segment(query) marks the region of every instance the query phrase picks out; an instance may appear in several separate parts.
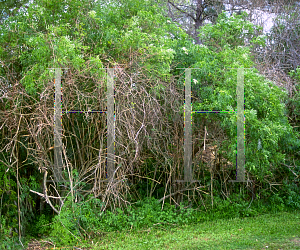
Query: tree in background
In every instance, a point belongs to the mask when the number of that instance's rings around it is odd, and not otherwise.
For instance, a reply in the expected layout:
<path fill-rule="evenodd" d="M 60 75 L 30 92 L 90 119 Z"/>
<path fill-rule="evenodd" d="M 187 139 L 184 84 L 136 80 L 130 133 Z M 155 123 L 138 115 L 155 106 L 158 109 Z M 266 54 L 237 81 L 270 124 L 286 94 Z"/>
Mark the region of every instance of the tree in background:
<path fill-rule="evenodd" d="M 217 17 L 225 8 L 222 1 L 216 0 L 207 0 L 179 1 L 169 0 L 165 3 L 168 10 L 168 16 L 172 18 L 172 22 L 173 21 L 177 23 L 190 35 L 195 39 L 196 44 L 201 44 L 198 35 L 198 29 L 205 24 L 206 21 L 211 21 L 209 22 L 215 23 Z"/>
<path fill-rule="evenodd" d="M 231 0 L 156 0 L 159 4 L 164 10 L 166 15 L 171 18 L 173 22 L 175 22 L 184 30 L 194 39 L 196 44 L 201 44 L 201 41 L 198 36 L 200 27 L 207 23 L 215 24 L 218 16 L 222 11 L 226 11 L 229 15 L 234 13 L 239 14 L 243 11 L 248 11 L 251 13 L 247 17 L 247 21 L 254 21 L 252 13 L 255 11 L 260 9 L 265 11 L 274 12 L 279 12 L 284 8 L 281 6 L 287 5 L 293 2 L 292 0 L 283 2 L 278 0 L 265 2 L 267 1 L 261 0 L 257 1 L 257 0 L 248 1 L 242 0 L 235 1 Z"/>

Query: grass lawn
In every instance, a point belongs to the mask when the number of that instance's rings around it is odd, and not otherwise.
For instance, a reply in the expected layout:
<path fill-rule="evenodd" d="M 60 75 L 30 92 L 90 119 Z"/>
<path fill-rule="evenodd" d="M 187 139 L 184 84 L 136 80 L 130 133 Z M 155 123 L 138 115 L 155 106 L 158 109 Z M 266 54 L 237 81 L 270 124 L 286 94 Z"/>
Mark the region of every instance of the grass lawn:
<path fill-rule="evenodd" d="M 293 212 L 281 212 L 274 214 L 261 215 L 256 217 L 239 219 L 223 220 L 218 220 L 209 222 L 199 223 L 192 225 L 155 228 L 160 225 L 155 226 L 151 229 L 135 232 L 125 232 L 119 233 L 115 232 L 107 234 L 97 241 L 93 240 L 93 246 L 89 249 L 278 249 L 300 249 L 300 211 Z"/>

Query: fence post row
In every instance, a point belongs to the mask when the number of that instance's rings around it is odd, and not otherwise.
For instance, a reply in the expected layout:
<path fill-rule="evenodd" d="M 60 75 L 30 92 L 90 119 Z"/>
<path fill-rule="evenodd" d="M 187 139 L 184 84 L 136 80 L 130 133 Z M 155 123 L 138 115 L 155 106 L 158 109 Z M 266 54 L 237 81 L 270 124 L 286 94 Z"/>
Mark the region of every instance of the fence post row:
<path fill-rule="evenodd" d="M 191 127 L 192 123 L 192 113 L 237 113 L 237 144 L 236 167 L 236 180 L 230 180 L 230 182 L 245 182 L 245 124 L 244 101 L 244 68 L 237 68 L 237 111 L 224 110 L 220 111 L 192 111 L 191 96 L 191 69 L 201 69 L 199 68 L 177 68 L 180 69 L 185 69 L 185 95 L 184 118 L 184 180 L 175 180 L 178 182 L 200 182 L 197 180 L 193 180 L 192 163 L 192 131 Z"/>
<path fill-rule="evenodd" d="M 237 155 L 236 160 L 237 176 L 237 180 L 229 180 L 232 182 L 245 182 L 245 124 L 244 101 L 244 68 L 237 68 L 237 111 L 192 111 L 191 94 L 191 68 L 178 68 L 181 69 L 185 69 L 185 95 L 184 118 L 184 180 L 175 180 L 178 182 L 200 182 L 197 180 L 193 180 L 192 163 L 192 113 L 218 113 L 222 112 L 237 113 Z M 70 113 L 86 112 L 91 113 L 97 112 L 100 113 L 107 112 L 107 179 L 112 182 L 115 169 L 115 132 L 114 81 L 114 68 L 107 68 L 107 111 L 71 111 Z M 63 181 L 62 170 L 63 166 L 62 155 L 62 120 L 61 83 L 61 68 L 55 68 L 55 83 L 54 124 L 54 177 L 56 181 Z M 192 68 L 196 70 L 200 68 Z"/>
<path fill-rule="evenodd" d="M 78 111 L 74 110 L 70 111 L 62 111 L 61 72 L 61 68 L 55 68 L 55 91 L 54 114 L 54 167 L 53 172 L 55 181 L 58 182 L 64 181 L 62 173 L 63 166 L 62 153 L 62 114 L 65 113 L 107 113 L 107 177 L 107 181 L 113 181 L 113 175 L 115 171 L 114 160 L 115 162 L 115 126 L 114 87 L 114 68 L 107 68 L 107 109 L 103 111 L 95 110 L 82 110 Z"/>

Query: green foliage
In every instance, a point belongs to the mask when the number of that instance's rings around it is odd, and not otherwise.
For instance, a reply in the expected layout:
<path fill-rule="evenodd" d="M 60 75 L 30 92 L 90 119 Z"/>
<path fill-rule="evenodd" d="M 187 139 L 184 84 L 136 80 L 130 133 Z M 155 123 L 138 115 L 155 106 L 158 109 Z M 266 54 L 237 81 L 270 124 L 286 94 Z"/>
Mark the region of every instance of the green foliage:
<path fill-rule="evenodd" d="M 18 200 L 17 189 L 17 185 L 16 172 L 14 168 L 5 166 L 4 163 L 0 162 L 0 238 L 4 240 L 4 244 L 8 246 L 12 244 L 13 245 L 11 249 L 14 249 L 14 247 L 17 243 L 18 239 L 19 224 L 18 223 L 18 208 L 17 204 Z M 39 184 L 35 175 L 32 175 L 28 178 L 20 177 L 21 174 L 19 172 L 19 180 L 20 184 L 19 193 L 20 212 L 21 226 L 21 232 L 24 233 L 30 227 L 29 222 L 34 216 L 33 209 L 35 205 L 35 202 L 29 190 L 31 189 L 40 191 L 39 188 Z M 2 159 L 8 158 L 7 152 L 0 154 Z M 10 249 L 9 247 L 6 249 Z"/>
<path fill-rule="evenodd" d="M 22 10 L 17 14 L 4 21 L 1 26 L 0 43 L 0 57 L 4 64 L 12 66 L 12 71 L 31 96 L 37 96 L 53 79 L 53 74 L 46 68 L 67 67 L 77 73 L 88 74 L 97 80 L 104 76 L 99 68 L 109 65 L 132 63 L 132 72 L 143 67 L 145 75 L 149 79 L 168 79 L 171 75 L 178 76 L 183 71 L 175 68 L 198 68 L 202 70 L 192 70 L 192 85 L 193 95 L 199 98 L 199 102 L 193 104 L 193 110 L 231 110 L 236 108 L 236 98 L 237 68 L 249 68 L 254 66 L 250 54 L 251 45 L 264 45 L 264 37 L 255 35 L 262 29 L 245 21 L 246 14 L 228 17 L 223 13 L 219 15 L 215 25 L 205 25 L 200 31 L 201 45 L 195 45 L 183 31 L 162 14 L 161 10 L 151 1 L 144 0 L 100 1 L 96 4 L 88 0 L 47 1 L 43 0 L 36 4 L 31 4 L 26 11 Z M 60 214 L 53 219 L 53 223 L 49 225 L 51 219 L 46 215 L 37 216 L 31 233 L 44 234 L 49 231 L 52 238 L 60 245 L 72 245 L 96 232 L 119 230 L 139 229 L 156 225 L 183 224 L 218 218 L 227 218 L 253 216 L 267 209 L 260 204 L 250 207 L 248 197 L 241 195 L 231 195 L 227 201 L 215 196 L 213 209 L 208 199 L 205 204 L 211 212 L 195 211 L 191 208 L 183 209 L 188 204 L 182 203 L 179 210 L 165 202 L 163 211 L 160 204 L 155 198 L 146 198 L 146 183 L 142 182 L 135 185 L 144 199 L 123 210 L 118 207 L 115 212 L 108 211 L 101 213 L 105 204 L 91 196 L 84 200 L 82 195 L 77 203 L 70 197 L 66 200 Z M 283 101 L 287 98 L 286 93 L 267 80 L 254 69 L 245 69 L 244 79 L 246 130 L 246 169 L 256 178 L 263 182 L 266 176 L 274 177 L 278 165 L 286 160 L 288 154 L 296 154 L 299 149 L 300 143 L 288 121 Z M 17 212 L 16 175 L 12 169 L 9 170 L 0 162 L 0 177 L 1 219 L 0 236 L 8 241 L 13 237 L 17 236 L 16 229 L 18 225 Z M 299 187 L 295 184 L 286 183 L 280 193 L 269 198 L 273 204 L 272 209 L 299 208 Z M 219 115 L 214 121 L 220 121 L 229 138 L 222 147 L 228 152 L 231 162 L 235 162 L 236 152 L 236 114 Z M 20 179 L 22 189 L 20 201 L 31 205 L 22 207 L 22 214 L 32 217 L 32 208 L 35 204 L 29 193 L 30 189 L 41 192 L 37 174 L 29 176 L 24 174 Z M 163 84 L 154 86 L 150 91 L 160 98 L 166 88 Z M 299 95 L 291 103 L 296 115 L 299 110 Z M 85 185 L 79 181 L 78 172 L 74 171 L 73 176 L 78 188 Z M 162 183 L 155 191 L 162 197 L 165 189 Z M 3 67 L 0 71 L 1 78 L 9 75 L 8 69 Z M 291 75 L 300 81 L 300 71 L 291 71 Z M 221 182 L 214 182 L 215 189 L 221 189 Z M 151 161 L 149 178 L 156 163 Z M 183 87 L 184 73 L 179 80 L 179 86 Z M 211 180 L 208 178 L 203 181 L 209 186 Z M 81 193 L 74 189 L 74 195 L 78 197 Z M 26 156 L 23 151 L 22 156 L 24 161 Z M 248 42 L 250 47 L 244 46 Z"/>
<path fill-rule="evenodd" d="M 53 219 L 53 223 L 51 225 L 51 235 L 59 245 L 60 244 L 64 245 L 75 244 L 78 242 L 81 237 L 94 231 L 96 226 L 99 226 L 100 211 L 103 204 L 99 199 L 95 199 L 91 196 L 88 200 L 76 203 L 72 201 L 71 196 L 66 200 L 60 214 Z"/>
<path fill-rule="evenodd" d="M 248 13 L 244 12 L 240 15 L 233 14 L 232 16 L 228 17 L 226 16 L 226 12 L 222 12 L 218 17 L 216 25 L 209 24 L 201 27 L 199 35 L 200 38 L 203 43 L 208 45 L 210 49 L 214 50 L 220 48 L 222 48 L 226 45 L 233 49 L 239 46 L 244 46 L 246 42 L 253 44 L 265 45 L 264 36 L 255 36 L 255 33 L 261 31 L 262 27 L 254 25 L 246 20 Z"/>
<path fill-rule="evenodd" d="M 4 0 L 0 2 L 0 22 L 2 22 L 7 18 L 16 14 L 19 9 L 24 6 L 29 1 L 25 0 Z"/>
<path fill-rule="evenodd" d="M 299 84 L 300 82 L 300 67 L 299 67 L 295 70 L 291 70 L 289 73 L 290 76 L 294 78 L 298 81 Z"/>
<path fill-rule="evenodd" d="M 122 1 L 115 4 L 106 2 L 94 4 L 88 0 L 83 1 L 43 1 L 36 5 L 31 4 L 26 11 L 21 11 L 18 15 L 7 20 L 2 30 L 0 44 L 6 44 L 1 56 L 6 63 L 15 59 L 22 68 L 16 69 L 22 77 L 20 80 L 28 93 L 33 96 L 42 91 L 53 78 L 48 68 L 65 67 L 92 75 L 99 79 L 99 68 L 103 68 L 102 60 L 107 60 L 107 55 L 115 61 L 123 62 L 128 59 L 128 54 L 134 52 L 139 54 L 138 59 L 139 66 L 143 66 L 146 72 L 151 72 L 150 77 L 161 77 L 169 74 L 170 65 L 175 53 L 170 47 L 170 35 L 166 35 L 166 31 L 176 30 L 176 26 L 169 22 L 158 10 L 157 6 L 147 1 Z M 9 55 L 11 50 L 15 51 L 13 57 Z M 52 15 L 52 13 L 60 13 L 60 15 Z"/>
<path fill-rule="evenodd" d="M 249 207 L 249 202 L 245 201 L 244 197 L 238 194 L 239 195 L 235 194 L 231 196 L 230 197 L 230 201 L 229 199 L 225 200 L 220 199 L 219 197 L 215 197 L 214 199 L 214 203 L 216 204 L 214 208 L 210 210 L 208 218 L 211 219 L 222 219 L 226 218 L 227 219 L 236 218 L 251 217 L 256 215 L 259 213 L 254 209 Z"/>
<path fill-rule="evenodd" d="M 1 51 L 1 58 L 6 62 L 13 60 L 17 61 L 17 64 L 21 66 L 17 73 L 22 76 L 21 81 L 27 92 L 33 96 L 38 92 L 42 91 L 49 81 L 52 81 L 54 76 L 50 72 L 48 68 L 63 67 L 68 67 L 80 71 L 86 70 L 88 67 L 91 74 L 99 77 L 99 72 L 94 70 L 104 67 L 103 66 L 98 56 L 85 56 L 86 52 L 89 47 L 84 45 L 83 41 L 86 34 L 86 29 L 83 22 L 76 23 L 74 19 L 74 13 L 78 19 L 85 17 L 85 11 L 91 8 L 91 1 L 55 1 L 55 3 L 51 1 L 41 1 L 38 5 L 30 4 L 27 10 L 22 10 L 18 15 L 8 18 L 2 26 L 2 32 L 0 40 L 1 45 L 6 44 L 5 49 Z M 58 11 L 61 15 L 51 15 Z M 67 5 L 69 11 L 64 11 Z M 13 50 L 13 56 L 10 55 Z"/>
<path fill-rule="evenodd" d="M 279 195 L 275 195 L 271 197 L 271 205 L 263 204 L 261 200 L 247 201 L 245 195 L 241 194 L 232 194 L 228 199 L 224 200 L 215 195 L 214 200 L 214 207 L 212 208 L 208 199 L 205 203 L 208 211 L 196 210 L 192 208 L 185 208 L 188 204 L 184 201 L 177 210 L 174 205 L 164 203 L 164 209 L 162 210 L 162 205 L 156 198 L 146 198 L 137 202 L 133 206 L 129 206 L 123 210 L 118 208 L 113 212 L 108 210 L 102 213 L 101 209 L 104 204 L 101 201 L 90 196 L 88 200 L 76 203 L 72 203 L 71 199 L 67 200 L 60 214 L 55 217 L 51 226 L 51 239 L 60 246 L 67 246 L 78 243 L 88 236 L 95 236 L 95 233 L 129 230 L 139 230 L 159 225 L 167 228 L 176 225 L 192 224 L 199 222 L 221 219 L 225 219 L 251 217 L 271 211 L 285 211 L 289 207 Z M 295 193 L 291 192 L 292 197 L 288 199 L 290 203 L 294 203 L 293 207 L 298 209 L 297 200 L 294 198 L 300 199 Z M 41 226 L 47 223 L 45 217 L 41 216 L 39 222 Z"/>
<path fill-rule="evenodd" d="M 42 215 L 38 215 L 32 222 L 28 230 L 29 233 L 33 236 L 37 237 L 43 235 L 47 235 L 50 233 L 51 229 L 51 220 L 52 222 L 51 216 L 44 214 L 40 214 Z"/>
<path fill-rule="evenodd" d="M 254 28 L 252 24 L 243 20 L 243 16 L 235 16 L 227 17 L 224 13 L 219 16 L 217 25 L 207 25 L 202 27 L 200 31 L 202 38 L 206 38 L 203 45 L 199 46 L 197 50 L 192 50 L 194 58 L 197 58 L 190 68 L 200 68 L 200 70 L 192 70 L 192 86 L 193 94 L 199 98 L 200 102 L 193 102 L 193 110 L 233 110 L 236 106 L 237 68 L 248 68 L 253 67 L 253 63 L 251 59 L 249 47 L 243 47 L 246 38 L 251 39 L 251 44 L 257 43 L 252 38 L 254 34 Z M 246 129 L 246 168 L 258 179 L 263 180 L 266 175 L 272 175 L 272 169 L 281 162 L 285 160 L 285 155 L 282 149 L 286 146 L 287 138 L 295 145 L 297 140 L 292 128 L 285 115 L 286 111 L 284 101 L 287 95 L 278 87 L 258 73 L 257 69 L 244 69 L 244 78 L 245 111 Z M 224 148 L 230 148 L 229 153 L 231 161 L 235 163 L 236 151 L 236 114 L 228 115 L 219 115 L 222 125 L 231 139 L 225 142 Z M 262 149 L 258 149 L 258 141 L 260 140 L 262 144 Z"/>
<path fill-rule="evenodd" d="M 153 198 L 146 198 L 141 201 L 139 201 L 135 204 L 134 209 L 130 208 L 127 210 L 128 216 L 129 214 L 128 222 L 131 227 L 138 229 L 152 226 L 154 224 L 182 224 L 190 222 L 193 220 L 190 209 L 183 211 L 183 203 L 181 206 L 182 212 L 177 212 L 174 206 L 167 203 L 164 204 L 164 208 L 162 211 L 162 205 L 157 199 Z"/>
<path fill-rule="evenodd" d="M 3 215 L 1 215 L 0 220 L 0 238 L 1 236 L 0 247 L 2 249 L 9 249 L 7 250 L 14 249 L 22 249 L 21 246 L 17 247 L 16 244 L 18 238 L 17 234 L 13 234 L 12 236 L 12 228 L 8 226 L 9 224 L 6 219 Z"/>
<path fill-rule="evenodd" d="M 16 187 L 16 183 L 14 173 L 10 168 L 7 172 L 7 169 L 1 161 L 0 164 L 0 206 L 1 204 L 0 210 L 1 220 L 0 237 L 3 238 L 14 236 L 17 236 L 15 229 L 18 228 L 18 215 L 16 203 L 17 197 Z"/>
<path fill-rule="evenodd" d="M 144 200 L 137 202 L 134 206 L 130 206 L 125 209 L 125 212 L 118 207 L 115 212 L 107 211 L 105 213 L 101 213 L 101 208 L 103 204 L 100 200 L 96 199 L 91 196 L 88 200 L 76 203 L 72 203 L 70 198 L 66 201 L 60 214 L 55 217 L 51 226 L 51 236 L 57 244 L 66 245 L 75 244 L 85 236 L 91 235 L 94 232 L 109 232 L 118 230 L 118 231 L 131 229 L 135 230 L 147 227 L 151 227 L 154 224 L 168 225 L 169 224 L 181 224 L 190 223 L 194 221 L 193 209 L 184 209 L 182 203 L 179 211 L 176 211 L 175 207 L 166 203 L 163 210 L 161 210 L 161 204 L 155 198 L 145 198 Z M 44 223 L 43 218 L 41 218 L 42 223 Z"/>
<path fill-rule="evenodd" d="M 295 70 L 291 70 L 289 73 L 290 76 L 295 79 L 297 83 L 295 86 L 295 90 L 293 97 L 289 98 L 286 102 L 286 104 L 289 110 L 289 116 L 292 120 L 292 121 L 295 126 L 295 130 L 299 132 L 300 130 L 299 125 L 298 127 L 300 120 L 300 67 L 299 67 Z"/>
<path fill-rule="evenodd" d="M 94 24 L 89 28 L 97 32 L 100 26 L 102 31 L 106 31 L 101 34 L 101 40 L 95 45 L 94 52 L 98 52 L 109 53 L 117 61 L 123 62 L 128 61 L 129 54 L 137 53 L 137 63 L 140 67 L 144 67 L 147 76 L 151 78 L 164 76 L 169 73 L 170 65 L 175 52 L 170 47 L 170 35 L 166 35 L 166 31 L 171 31 L 176 29 L 174 24 L 168 23 L 166 18 L 158 11 L 156 5 L 152 4 L 148 1 L 134 1 L 122 1 L 115 5 L 114 4 L 106 5 L 108 4 L 98 5 L 94 11 Z M 134 65 L 135 69 L 138 66 Z M 150 74 L 146 72 L 151 72 Z"/>
<path fill-rule="evenodd" d="M 286 181 L 283 181 L 283 187 L 280 191 L 280 194 L 276 195 L 279 197 L 282 197 L 282 201 L 281 202 L 285 204 L 287 206 L 293 209 L 300 209 L 300 188 L 296 183 L 290 182 Z"/>

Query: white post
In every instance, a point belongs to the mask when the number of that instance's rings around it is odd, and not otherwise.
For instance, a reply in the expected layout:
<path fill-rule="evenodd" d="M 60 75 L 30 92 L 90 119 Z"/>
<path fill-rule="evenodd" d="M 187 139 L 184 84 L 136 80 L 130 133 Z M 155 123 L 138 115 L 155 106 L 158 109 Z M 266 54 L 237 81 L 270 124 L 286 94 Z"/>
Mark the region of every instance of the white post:
<path fill-rule="evenodd" d="M 62 134 L 62 118 L 61 97 L 61 69 L 59 68 L 55 68 L 55 93 L 54 114 L 54 168 L 53 170 L 55 181 L 58 182 L 63 180 L 62 171 L 63 166 L 62 155 L 62 138 L 61 140 Z"/>
<path fill-rule="evenodd" d="M 244 182 L 245 180 L 245 132 L 244 127 L 245 123 L 244 104 L 244 68 L 238 68 L 237 71 L 237 181 L 240 182 Z"/>
<path fill-rule="evenodd" d="M 107 179 L 112 182 L 115 169 L 115 134 L 114 103 L 114 69 L 112 68 L 108 68 L 107 71 Z"/>
<path fill-rule="evenodd" d="M 192 134 L 191 125 L 192 121 L 191 110 L 192 110 L 191 105 L 191 69 L 185 69 L 185 97 L 184 118 L 184 181 L 187 182 L 192 182 L 192 177 L 193 179 L 192 172 Z"/>

